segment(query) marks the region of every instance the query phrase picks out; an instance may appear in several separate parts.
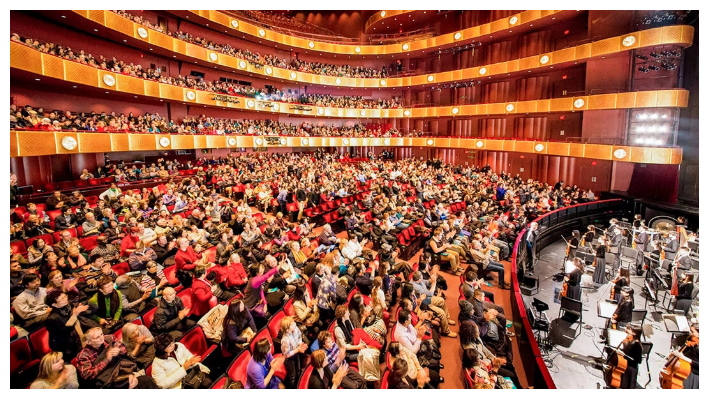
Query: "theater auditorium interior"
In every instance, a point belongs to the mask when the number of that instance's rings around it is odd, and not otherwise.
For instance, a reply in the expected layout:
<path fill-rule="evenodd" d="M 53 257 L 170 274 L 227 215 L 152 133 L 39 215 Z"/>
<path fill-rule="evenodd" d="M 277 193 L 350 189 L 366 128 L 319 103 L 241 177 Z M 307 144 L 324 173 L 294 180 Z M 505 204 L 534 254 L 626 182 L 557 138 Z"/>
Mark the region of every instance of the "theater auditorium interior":
<path fill-rule="evenodd" d="M 10 42 L 10 387 L 16 389 L 416 389 L 699 389 L 699 10 L 162 10 L 10 10 Z"/>

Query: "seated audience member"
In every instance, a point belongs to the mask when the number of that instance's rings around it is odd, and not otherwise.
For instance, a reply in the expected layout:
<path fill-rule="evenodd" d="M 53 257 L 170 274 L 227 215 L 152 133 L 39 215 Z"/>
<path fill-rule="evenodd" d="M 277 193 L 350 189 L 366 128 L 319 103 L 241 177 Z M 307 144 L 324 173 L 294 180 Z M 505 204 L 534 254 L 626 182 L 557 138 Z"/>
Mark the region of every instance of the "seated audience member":
<path fill-rule="evenodd" d="M 480 360 L 486 368 L 491 369 L 494 361 L 499 367 L 496 374 L 509 378 L 517 387 L 521 387 L 514 367 L 511 362 L 507 362 L 506 358 L 497 356 L 490 352 L 480 338 L 478 327 L 474 322 L 468 321 L 461 323 L 460 329 L 461 345 L 463 349 L 474 348 L 477 352 Z"/>
<path fill-rule="evenodd" d="M 40 286 L 41 282 L 39 276 L 34 273 L 28 273 L 23 277 L 22 284 L 26 289 L 18 295 L 12 303 L 12 307 L 19 318 L 20 325 L 29 330 L 33 330 L 43 325 L 53 309 L 45 304 L 46 289 Z"/>
<path fill-rule="evenodd" d="M 128 358 L 136 363 L 139 369 L 147 369 L 152 363 L 155 356 L 155 348 L 153 344 L 154 340 L 153 336 L 147 328 L 141 324 L 128 323 L 122 327 L 122 342 L 126 348 Z"/>
<path fill-rule="evenodd" d="M 82 387 L 85 383 L 87 388 L 117 388 L 140 389 L 156 389 L 157 386 L 152 378 L 146 375 L 136 376 L 130 370 L 132 364 L 137 372 L 136 364 L 125 358 L 126 348 L 122 343 L 113 341 L 112 336 L 105 336 L 98 326 L 87 331 L 84 336 L 85 346 L 79 353 L 77 357 L 78 373 L 81 378 Z"/>
<path fill-rule="evenodd" d="M 48 197 L 46 201 L 47 209 L 50 211 L 58 209 L 62 209 L 64 206 L 69 204 L 69 198 L 59 190 L 55 190 L 52 196 Z"/>
<path fill-rule="evenodd" d="M 342 383 L 343 379 L 348 373 L 349 366 L 345 363 L 339 366 L 334 374 L 329 367 L 328 358 L 325 351 L 321 349 L 313 352 L 311 356 L 311 359 L 313 370 L 308 381 L 308 389 L 338 389 Z"/>
<path fill-rule="evenodd" d="M 144 311 L 148 305 L 147 301 L 148 301 L 152 292 L 144 290 L 137 282 L 127 275 L 123 275 L 116 278 L 115 284 L 122 301 L 122 314 L 124 320 L 129 321 L 138 317 L 138 314 Z M 149 306 L 153 307 L 154 305 Z"/>
<path fill-rule="evenodd" d="M 89 267 L 83 272 L 85 285 L 84 290 L 87 294 L 87 295 L 95 293 L 98 288 L 97 283 L 101 277 L 106 276 L 112 279 L 112 280 L 118 277 L 116 272 L 111 267 L 110 263 L 104 261 L 103 257 L 99 255 L 91 255 Z"/>
<path fill-rule="evenodd" d="M 141 277 L 140 284 L 140 289 L 142 292 L 150 294 L 147 300 L 151 300 L 160 297 L 164 288 L 169 283 L 162 269 L 158 269 L 158 264 L 154 261 L 149 261 L 146 266 L 146 273 Z"/>
<path fill-rule="evenodd" d="M 213 285 L 206 277 L 207 274 L 206 267 L 202 265 L 198 265 L 193 269 L 194 273 L 194 278 L 191 289 L 192 289 L 192 302 L 194 306 L 193 314 L 200 317 L 207 313 L 207 312 L 219 302 L 218 298 L 213 294 Z"/>
<path fill-rule="evenodd" d="M 297 325 L 291 316 L 285 316 L 282 320 L 280 325 L 281 347 L 281 352 L 285 358 L 284 364 L 286 369 L 286 377 L 283 382 L 286 388 L 291 389 L 296 388 L 297 378 L 301 371 L 305 361 L 304 354 L 308 347 L 303 341 L 301 332 Z"/>
<path fill-rule="evenodd" d="M 440 383 L 444 382 L 443 378 L 438 375 L 438 370 L 422 367 L 415 354 L 414 354 L 405 347 L 400 345 L 398 342 L 391 342 L 387 349 L 392 361 L 396 359 L 402 359 L 407 362 L 408 370 L 407 376 L 411 381 L 425 377 L 424 379 L 428 378 L 429 380 L 424 387 L 431 389 L 437 389 Z"/>
<path fill-rule="evenodd" d="M 65 364 L 62 352 L 53 351 L 43 356 L 39 366 L 39 373 L 34 382 L 30 385 L 30 389 L 78 389 L 79 385 L 76 368 L 70 364 Z"/>
<path fill-rule="evenodd" d="M 83 304 L 72 307 L 69 302 L 67 295 L 60 290 L 52 290 L 47 295 L 45 299 L 46 305 L 52 309 L 45 323 L 49 338 L 49 346 L 53 351 L 62 353 L 69 358 L 74 358 L 81 348 L 80 334 L 84 334 L 78 318 L 80 314 L 88 310 L 88 306 Z"/>
<path fill-rule="evenodd" d="M 409 389 L 424 388 L 429 379 L 424 374 L 417 374 L 417 379 L 415 380 L 410 379 L 409 374 L 409 367 L 406 360 L 397 357 L 393 362 L 392 369 L 389 374 L 388 381 L 388 389 Z"/>
<path fill-rule="evenodd" d="M 417 328 L 414 327 L 411 321 L 411 312 L 407 309 L 402 309 L 399 313 L 398 319 L 395 332 L 395 341 L 419 357 L 419 358 L 424 357 L 428 362 L 430 366 L 428 367 L 439 367 L 439 363 L 437 359 L 435 359 L 433 351 L 422 352 L 421 349 L 424 342 L 422 339 L 426 333 L 426 329 L 424 325 L 422 325 Z"/>
<path fill-rule="evenodd" d="M 97 284 L 98 292 L 87 302 L 94 313 L 93 320 L 99 323 L 105 333 L 112 333 L 122 326 L 121 316 L 123 309 L 123 302 L 120 293 L 114 289 L 114 281 L 107 276 L 103 276 L 98 279 Z"/>
<path fill-rule="evenodd" d="M 435 283 L 437 276 L 437 269 L 434 269 L 430 280 L 426 281 L 423 280 L 421 272 L 417 271 L 413 273 L 412 284 L 415 291 L 418 295 L 425 295 L 426 297 L 422 303 L 428 305 L 429 309 L 433 311 L 441 320 L 441 333 L 445 336 L 456 338 L 457 334 L 454 332 L 450 331 L 449 325 L 453 325 L 456 323 L 452 320 L 449 320 L 449 315 L 446 304 L 445 299 L 439 296 L 434 295 L 435 289 Z"/>
<path fill-rule="evenodd" d="M 22 283 L 25 273 L 22 269 L 22 265 L 17 261 L 11 260 L 10 265 L 10 296 L 12 300 L 25 290 L 25 287 Z M 61 272 L 59 272 L 59 276 L 61 279 Z"/>
<path fill-rule="evenodd" d="M 177 297 L 175 290 L 171 287 L 166 287 L 163 291 L 162 297 L 155 312 L 153 321 L 150 328 L 154 333 L 170 333 L 173 337 L 177 338 L 181 337 L 184 333 L 196 325 L 196 322 L 187 318 L 187 316 L 190 312 L 191 308 L 185 308 L 181 298 Z"/>
<path fill-rule="evenodd" d="M 135 243 L 135 250 L 128 256 L 128 261 L 131 271 L 143 271 L 149 261 L 157 261 L 157 255 L 153 249 L 145 245 L 144 241 L 140 240 Z"/>
<path fill-rule="evenodd" d="M 135 226 L 136 227 L 130 227 L 130 234 L 126 236 L 121 240 L 120 249 L 120 257 L 127 257 L 131 255 L 136 249 L 136 244 L 141 240 L 139 235 L 140 231 L 139 227 Z"/>
<path fill-rule="evenodd" d="M 154 342 L 155 350 L 155 356 L 152 362 L 152 377 L 159 388 L 166 389 L 182 389 L 183 379 L 189 375 L 194 367 L 196 372 L 203 372 L 208 374 L 210 371 L 207 367 L 200 363 L 202 356 L 194 355 L 180 342 L 176 342 L 172 335 L 164 333 L 156 337 Z M 200 388 L 208 388 L 213 382 L 205 375 Z"/>
<path fill-rule="evenodd" d="M 97 245 L 91 252 L 90 256 L 102 256 L 103 260 L 109 263 L 116 261 L 119 257 L 119 251 L 114 245 L 109 243 L 109 239 L 104 236 L 98 236 L 97 239 Z"/>
<path fill-rule="evenodd" d="M 284 357 L 280 357 L 274 358 L 271 352 L 271 345 L 268 339 L 264 338 L 255 343 L 252 357 L 247 367 L 247 379 L 245 389 L 284 389 L 284 386 L 280 379 L 274 375 L 279 369 L 283 367 Z"/>
<path fill-rule="evenodd" d="M 340 348 L 336 342 L 335 337 L 328 331 L 321 331 L 318 337 L 318 341 L 321 348 L 325 351 L 328 361 L 328 366 L 331 372 L 335 373 L 342 365 L 347 364 L 346 360 L 347 356 L 344 348 Z M 363 377 L 357 372 L 350 368 L 342 381 L 341 387 L 345 389 L 366 389 L 366 383 Z"/>
<path fill-rule="evenodd" d="M 97 221 L 94 213 L 88 213 L 85 215 L 85 219 L 82 225 L 83 237 L 98 236 L 104 228 L 103 222 Z"/>
<path fill-rule="evenodd" d="M 323 323 L 321 322 L 316 299 L 310 299 L 310 296 L 304 286 L 298 286 L 295 290 L 293 298 L 294 319 L 303 333 L 312 341 L 319 333 L 321 328 L 323 327 Z"/>
<path fill-rule="evenodd" d="M 257 330 L 253 319 L 250 312 L 246 308 L 242 300 L 235 300 L 230 303 L 226 314 L 224 318 L 222 327 L 221 344 L 222 352 L 225 354 L 235 355 L 245 348 L 251 341 Z"/>
<path fill-rule="evenodd" d="M 61 209 L 62 213 L 54 219 L 55 225 L 55 230 L 58 231 L 66 230 L 68 229 L 77 227 L 78 223 L 76 217 L 73 213 L 71 207 L 65 205 Z"/>

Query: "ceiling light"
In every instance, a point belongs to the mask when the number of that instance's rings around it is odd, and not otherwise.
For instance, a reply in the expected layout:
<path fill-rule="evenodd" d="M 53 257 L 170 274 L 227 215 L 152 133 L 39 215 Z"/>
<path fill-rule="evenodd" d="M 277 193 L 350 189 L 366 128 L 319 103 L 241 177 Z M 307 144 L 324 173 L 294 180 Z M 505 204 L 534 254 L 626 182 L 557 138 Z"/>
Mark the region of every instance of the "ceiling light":
<path fill-rule="evenodd" d="M 636 144 L 642 144 L 644 141 L 645 140 L 641 137 L 637 137 L 635 141 Z"/>

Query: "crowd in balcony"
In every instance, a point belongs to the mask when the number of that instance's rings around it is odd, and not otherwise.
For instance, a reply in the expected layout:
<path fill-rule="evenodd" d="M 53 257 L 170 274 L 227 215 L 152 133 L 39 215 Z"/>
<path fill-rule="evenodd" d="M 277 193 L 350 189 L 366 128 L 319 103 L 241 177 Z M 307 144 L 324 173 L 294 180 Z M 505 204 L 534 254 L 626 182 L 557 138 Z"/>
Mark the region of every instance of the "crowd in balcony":
<path fill-rule="evenodd" d="M 136 16 L 118 9 L 118 14 L 130 19 L 134 22 L 181 40 L 207 48 L 211 50 L 242 59 L 259 66 L 267 65 L 275 67 L 321 75 L 354 78 L 387 78 L 387 71 L 385 65 L 380 69 L 347 64 L 340 65 L 317 62 L 308 62 L 294 57 L 290 62 L 285 58 L 269 54 L 262 55 L 258 52 L 253 52 L 248 49 L 233 48 L 229 43 L 220 44 L 208 39 L 195 36 L 183 31 L 172 32 L 150 21 L 142 16 Z"/>
<path fill-rule="evenodd" d="M 388 109 L 401 107 L 398 97 L 390 99 L 366 99 L 360 96 L 305 95 L 299 95 L 283 92 L 276 88 L 260 89 L 219 80 L 211 82 L 199 77 L 190 75 L 174 77 L 164 75 L 159 69 L 151 68 L 145 69 L 141 66 L 119 60 L 115 57 L 108 59 L 100 55 L 96 57 L 81 50 L 76 51 L 51 42 L 47 43 L 42 43 L 31 38 L 23 38 L 13 32 L 11 40 L 22 43 L 39 51 L 68 60 L 126 75 L 178 86 L 234 96 L 252 97 L 258 99 L 336 107 L 364 109 Z"/>
<path fill-rule="evenodd" d="M 303 122 L 298 124 L 286 123 L 268 119 L 262 120 L 232 119 L 208 117 L 206 115 L 188 116 L 177 122 L 162 116 L 158 113 L 138 115 L 132 113 L 80 112 L 56 110 L 47 110 L 29 105 L 19 108 L 14 103 L 10 108 L 10 128 L 20 130 L 59 131 L 74 131 L 120 133 L 149 133 L 238 135 L 328 137 L 419 137 L 423 134 L 413 131 L 407 134 L 380 124 L 365 124 L 361 123 L 341 126 Z"/>
<path fill-rule="evenodd" d="M 78 205 L 57 190 L 42 210 L 35 203 L 14 210 L 11 234 L 11 333 L 46 334 L 45 340 L 29 337 L 42 361 L 33 388 L 204 388 L 217 381 L 216 387 L 238 382 L 221 376 L 224 372 L 247 388 L 377 388 L 437 388 L 443 381 L 438 370 L 443 368 L 439 347 L 444 343 L 463 346 L 463 370 L 478 388 L 521 388 L 512 361 L 512 345 L 504 311 L 477 273 L 488 270 L 498 275 L 498 289 L 507 289 L 503 266 L 518 232 L 537 215 L 553 208 L 551 198 L 581 196 L 577 188 L 550 185 L 482 168 L 443 164 L 440 160 L 420 161 L 414 158 L 393 162 L 373 157 L 353 164 L 339 155 L 318 151 L 308 154 L 252 154 L 183 162 L 159 160 L 155 166 L 113 165 L 109 168 L 117 177 L 138 170 L 142 177 L 166 169 L 197 172 L 141 191 L 113 184 L 91 203 L 78 192 Z M 444 297 L 459 294 L 442 275 L 444 268 L 454 275 L 464 274 L 459 318 L 452 319 Z M 244 374 L 233 374 L 227 367 L 242 353 L 252 358 Z M 403 258 L 413 244 L 422 249 L 416 270 Z M 12 386 L 24 388 L 33 376 L 13 375 Z M 55 244 L 48 223 L 51 213 L 58 235 Z M 308 368 L 314 376 L 298 385 L 299 376 Z M 450 327 L 460 322 L 460 343 Z M 326 209 L 316 228 L 310 219 Z M 103 173 L 83 170 L 82 179 Z M 323 368 L 335 375 L 322 381 Z M 124 273 L 141 272 L 138 281 Z M 359 364 L 348 372 L 347 364 Z"/>
<path fill-rule="evenodd" d="M 310 24 L 295 17 L 282 14 L 282 13 L 258 10 L 228 10 L 228 12 L 236 16 L 240 16 L 248 20 L 259 22 L 265 27 L 269 27 L 273 26 L 283 28 L 295 32 L 309 33 L 318 35 L 331 36 L 341 36 L 336 33 L 326 28 L 314 24 Z"/>

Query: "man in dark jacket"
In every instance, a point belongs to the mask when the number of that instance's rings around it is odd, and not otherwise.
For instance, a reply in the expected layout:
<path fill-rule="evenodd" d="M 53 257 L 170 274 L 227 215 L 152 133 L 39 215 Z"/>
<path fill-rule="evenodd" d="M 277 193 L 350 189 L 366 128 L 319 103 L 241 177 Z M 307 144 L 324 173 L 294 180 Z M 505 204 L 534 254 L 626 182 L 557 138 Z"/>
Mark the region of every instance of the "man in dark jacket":
<path fill-rule="evenodd" d="M 184 332 L 195 326 L 196 322 L 186 318 L 191 309 L 185 307 L 181 299 L 176 296 L 175 290 L 171 287 L 168 287 L 163 290 L 163 294 L 156 311 L 150 329 L 156 333 L 169 333 L 176 339 L 182 336 Z"/>
<path fill-rule="evenodd" d="M 71 208 L 69 206 L 62 207 L 62 214 L 55 218 L 55 231 L 68 230 L 66 229 L 77 227 L 78 223 L 76 217 L 72 212 Z"/>

